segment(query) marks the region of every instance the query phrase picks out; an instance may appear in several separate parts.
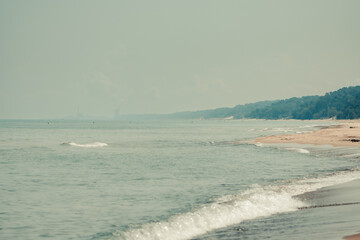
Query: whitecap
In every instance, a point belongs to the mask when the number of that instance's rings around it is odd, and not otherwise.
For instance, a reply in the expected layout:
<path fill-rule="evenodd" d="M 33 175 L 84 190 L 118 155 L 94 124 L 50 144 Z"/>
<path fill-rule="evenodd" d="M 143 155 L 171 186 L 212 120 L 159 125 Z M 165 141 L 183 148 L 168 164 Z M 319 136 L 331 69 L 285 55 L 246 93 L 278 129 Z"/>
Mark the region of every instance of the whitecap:
<path fill-rule="evenodd" d="M 308 154 L 311 152 L 309 150 L 301 148 L 286 148 L 289 150 L 298 152 L 299 153 Z"/>
<path fill-rule="evenodd" d="M 350 157 L 348 158 L 355 157 L 360 157 L 360 153 L 353 153 L 355 154 L 351 154 L 343 155 L 343 157 Z"/>
<path fill-rule="evenodd" d="M 64 143 L 61 145 L 66 145 L 75 147 L 92 148 L 108 146 L 108 144 L 107 143 L 97 142 L 89 143 L 85 144 L 81 144 L 73 142 L 68 142 L 70 143 Z"/>

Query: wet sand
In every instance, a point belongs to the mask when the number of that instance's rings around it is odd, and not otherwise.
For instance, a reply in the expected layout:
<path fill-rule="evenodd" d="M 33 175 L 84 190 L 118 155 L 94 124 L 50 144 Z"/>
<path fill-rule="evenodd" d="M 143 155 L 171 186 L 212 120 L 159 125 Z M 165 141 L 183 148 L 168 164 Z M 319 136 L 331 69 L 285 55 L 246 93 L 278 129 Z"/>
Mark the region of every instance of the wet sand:
<path fill-rule="evenodd" d="M 349 121 L 333 121 L 338 124 L 307 133 L 295 134 L 277 135 L 261 137 L 254 140 L 257 143 L 273 143 L 271 144 L 282 143 L 311 144 L 316 145 L 331 145 L 337 147 L 360 147 L 360 120 L 353 120 Z M 327 188 L 314 192 L 305 194 L 299 197 L 305 200 L 306 198 L 315 200 L 314 205 L 327 205 L 342 203 L 353 203 L 360 202 L 360 180 L 356 180 L 356 181 Z M 360 204 L 346 205 L 341 204 L 336 206 L 342 213 L 347 209 L 352 208 L 353 211 L 349 212 L 350 216 L 354 210 L 354 212 L 358 213 L 360 208 Z M 360 228 L 348 233 L 349 235 L 344 234 L 343 240 L 360 240 Z"/>
<path fill-rule="evenodd" d="M 264 143 L 295 143 L 302 144 L 325 145 L 341 146 L 352 147 L 360 147 L 360 120 L 353 121 L 339 122 L 339 125 L 325 127 L 319 130 L 307 133 L 296 134 L 276 135 L 262 137 L 255 139 L 255 142 Z M 336 123 L 338 121 L 333 121 Z"/>
<path fill-rule="evenodd" d="M 314 211 L 321 215 L 323 214 L 329 218 L 327 224 L 338 232 L 341 237 L 346 240 L 360 240 L 359 227 L 359 222 L 360 218 L 358 213 L 360 209 L 360 180 L 354 180 L 354 181 L 323 188 L 313 192 L 309 192 L 296 197 L 308 203 L 312 207 L 304 209 L 306 211 Z M 331 212 L 333 213 L 329 215 L 326 215 L 330 213 Z"/>

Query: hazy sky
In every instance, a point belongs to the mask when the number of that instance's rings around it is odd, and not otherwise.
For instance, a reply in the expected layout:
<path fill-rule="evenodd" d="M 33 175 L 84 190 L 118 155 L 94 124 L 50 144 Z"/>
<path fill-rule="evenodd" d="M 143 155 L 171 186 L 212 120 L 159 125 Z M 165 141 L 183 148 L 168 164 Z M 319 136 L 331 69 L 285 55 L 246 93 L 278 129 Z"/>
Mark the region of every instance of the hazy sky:
<path fill-rule="evenodd" d="M 0 118 L 55 118 L 76 115 L 78 110 L 84 115 L 113 117 L 115 112 L 122 114 L 145 113 L 168 113 L 187 110 L 196 110 L 236 105 L 263 100 L 281 99 L 296 96 L 320 94 L 346 86 L 360 85 L 360 0 L 248 0 L 221 0 L 157 1 L 151 0 L 105 1 L 25 0 L 0 0 Z"/>

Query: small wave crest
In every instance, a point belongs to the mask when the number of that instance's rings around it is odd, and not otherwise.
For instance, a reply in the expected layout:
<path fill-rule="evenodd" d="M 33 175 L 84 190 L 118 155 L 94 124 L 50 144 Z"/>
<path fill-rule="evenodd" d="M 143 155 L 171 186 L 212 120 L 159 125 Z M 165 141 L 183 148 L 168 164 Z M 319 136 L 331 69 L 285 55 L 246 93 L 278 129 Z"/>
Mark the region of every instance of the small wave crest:
<path fill-rule="evenodd" d="M 360 158 L 360 153 L 355 153 L 353 154 L 349 154 L 342 156 L 344 157 L 353 158 L 351 157 Z"/>
<path fill-rule="evenodd" d="M 125 239 L 130 240 L 139 239 L 165 239 L 174 240 L 189 239 L 199 235 L 205 234 L 206 232 L 236 224 L 246 220 L 251 220 L 260 217 L 266 217 L 275 214 L 293 211 L 309 206 L 306 203 L 295 197 L 301 194 L 319 189 L 325 187 L 346 182 L 360 178 L 360 170 L 353 170 L 318 178 L 295 180 L 292 182 L 284 185 L 264 186 L 254 185 L 249 189 L 237 195 L 227 195 L 217 199 L 210 204 L 206 204 L 194 211 L 173 216 L 166 221 L 148 223 L 134 229 L 130 229 L 124 232 L 116 232 L 112 234 L 120 239 Z"/>
<path fill-rule="evenodd" d="M 286 148 L 289 150 L 298 152 L 299 153 L 308 154 L 311 152 L 309 150 L 301 148 Z"/>
<path fill-rule="evenodd" d="M 68 143 L 63 143 L 62 145 L 68 146 L 79 147 L 88 148 L 92 148 L 108 146 L 108 144 L 107 143 L 97 142 L 90 143 L 84 144 L 79 144 L 74 142 L 70 142 Z"/>

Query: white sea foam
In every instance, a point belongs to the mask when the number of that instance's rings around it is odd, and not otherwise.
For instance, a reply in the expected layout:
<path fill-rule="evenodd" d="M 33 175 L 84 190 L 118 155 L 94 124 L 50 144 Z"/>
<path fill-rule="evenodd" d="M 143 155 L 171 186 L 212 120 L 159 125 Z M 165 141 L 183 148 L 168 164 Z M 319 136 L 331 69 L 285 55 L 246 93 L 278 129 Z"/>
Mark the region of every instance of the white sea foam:
<path fill-rule="evenodd" d="M 321 178 L 307 179 L 297 180 L 285 185 L 265 186 L 266 187 L 257 186 L 253 186 L 249 189 L 237 195 L 230 195 L 224 196 L 216 200 L 212 204 L 207 204 L 194 211 L 181 214 L 172 217 L 166 221 L 151 223 L 146 224 L 136 229 L 131 229 L 125 232 L 117 232 L 113 234 L 120 239 L 134 240 L 155 239 L 173 240 L 188 239 L 216 229 L 221 228 L 240 223 L 243 221 L 285 212 L 295 211 L 299 208 L 307 205 L 305 203 L 294 197 L 294 196 L 319 189 L 325 187 L 346 182 L 360 178 L 360 170 L 344 172 Z"/>
<path fill-rule="evenodd" d="M 305 125 L 305 126 L 287 127 L 266 128 L 261 129 L 260 132 L 266 132 L 271 131 L 287 133 L 296 133 L 298 134 L 310 132 L 314 130 L 315 130 L 321 126 L 319 125 Z M 330 125 L 323 125 L 326 126 L 332 126 Z"/>
<path fill-rule="evenodd" d="M 303 179 L 296 182 L 296 184 L 300 184 L 302 193 L 298 193 L 300 194 L 308 192 L 317 190 L 321 188 L 344 183 L 352 181 L 358 179 L 360 179 L 360 168 L 349 171 L 347 171 L 335 173 L 331 175 L 319 178 L 317 178 Z"/>
<path fill-rule="evenodd" d="M 352 154 L 345 155 L 342 157 L 350 157 L 348 158 L 355 157 L 360 157 L 360 153 L 356 153 Z"/>
<path fill-rule="evenodd" d="M 195 211 L 182 214 L 171 218 L 167 221 L 146 224 L 140 228 L 117 234 L 121 239 L 163 239 L 170 240 L 188 239 L 215 229 L 221 228 L 247 220 L 255 218 L 268 216 L 272 214 L 289 211 L 294 211 L 299 207 L 305 206 L 300 200 L 293 199 L 287 192 L 277 192 L 260 188 L 256 188 L 236 196 L 226 196 L 211 204 L 205 205 L 201 208 Z"/>
<path fill-rule="evenodd" d="M 90 143 L 84 144 L 79 144 L 74 142 L 70 142 L 68 143 L 63 143 L 63 145 L 67 145 L 77 147 L 90 148 L 101 147 L 108 146 L 108 144 L 107 143 L 97 142 Z"/>
<path fill-rule="evenodd" d="M 275 131 L 284 132 L 285 132 L 285 133 L 294 131 L 294 129 L 292 128 L 275 128 L 271 130 Z"/>
<path fill-rule="evenodd" d="M 311 152 L 309 150 L 301 148 L 286 148 L 289 150 L 298 152 L 299 153 L 308 154 Z"/>

